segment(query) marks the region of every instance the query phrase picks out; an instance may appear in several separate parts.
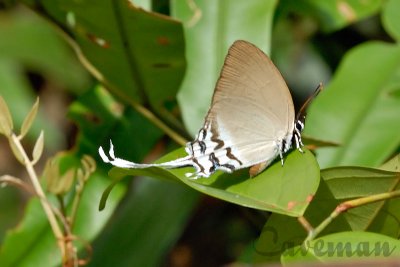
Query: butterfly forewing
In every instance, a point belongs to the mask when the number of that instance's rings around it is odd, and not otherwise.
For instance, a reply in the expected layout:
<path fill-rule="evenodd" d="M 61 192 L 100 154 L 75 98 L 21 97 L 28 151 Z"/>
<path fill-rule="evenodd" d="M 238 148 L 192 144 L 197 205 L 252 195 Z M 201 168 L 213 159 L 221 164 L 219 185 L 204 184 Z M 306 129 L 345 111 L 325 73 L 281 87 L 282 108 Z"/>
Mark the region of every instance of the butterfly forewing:
<path fill-rule="evenodd" d="M 294 122 L 294 109 L 291 95 L 283 78 L 267 55 L 255 46 L 245 41 L 236 41 L 230 48 L 214 92 L 211 108 L 207 116 L 206 121 L 211 112 L 215 116 L 221 117 L 227 114 L 226 108 L 230 107 L 235 110 L 237 114 L 246 113 L 245 116 L 252 115 L 256 115 L 258 119 L 275 120 L 280 123 L 274 126 L 283 126 L 287 131 Z M 259 125 L 258 120 L 252 120 L 256 126 L 253 130 L 262 130 L 263 125 Z"/>

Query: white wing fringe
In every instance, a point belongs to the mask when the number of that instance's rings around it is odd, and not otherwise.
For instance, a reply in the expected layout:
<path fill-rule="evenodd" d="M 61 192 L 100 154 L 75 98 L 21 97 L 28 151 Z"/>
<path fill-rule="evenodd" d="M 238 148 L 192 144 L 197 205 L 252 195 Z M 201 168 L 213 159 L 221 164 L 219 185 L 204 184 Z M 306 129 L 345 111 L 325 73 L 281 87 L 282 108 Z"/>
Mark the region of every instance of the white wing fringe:
<path fill-rule="evenodd" d="M 160 167 L 168 169 L 171 168 L 177 168 L 187 166 L 195 166 L 190 156 L 188 156 L 171 161 L 163 163 L 155 164 L 141 164 L 129 161 L 116 157 L 114 153 L 114 147 L 112 141 L 110 140 L 109 156 L 106 155 L 101 145 L 98 150 L 100 156 L 105 163 L 109 163 L 116 167 L 125 168 L 137 168 L 139 169 L 153 167 Z M 197 173 L 185 173 L 186 177 L 191 177 Z"/>

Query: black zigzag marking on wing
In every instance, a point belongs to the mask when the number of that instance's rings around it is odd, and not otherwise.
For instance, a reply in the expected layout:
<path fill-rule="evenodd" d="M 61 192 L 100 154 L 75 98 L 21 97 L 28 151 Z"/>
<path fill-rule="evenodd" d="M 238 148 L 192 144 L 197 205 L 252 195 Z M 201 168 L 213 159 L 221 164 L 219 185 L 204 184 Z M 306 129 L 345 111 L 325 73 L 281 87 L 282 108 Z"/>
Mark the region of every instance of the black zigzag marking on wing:
<path fill-rule="evenodd" d="M 232 152 L 232 151 L 231 147 L 227 147 L 226 150 L 226 156 L 231 159 L 237 161 L 240 165 L 244 165 L 243 164 Z"/>

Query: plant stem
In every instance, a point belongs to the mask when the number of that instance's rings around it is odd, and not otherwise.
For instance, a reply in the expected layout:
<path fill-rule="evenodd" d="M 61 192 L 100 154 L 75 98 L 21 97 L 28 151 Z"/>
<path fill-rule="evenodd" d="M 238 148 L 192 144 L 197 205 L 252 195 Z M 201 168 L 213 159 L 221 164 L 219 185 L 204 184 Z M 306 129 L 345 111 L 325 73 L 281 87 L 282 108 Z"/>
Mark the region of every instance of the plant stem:
<path fill-rule="evenodd" d="M 40 201 L 46 215 L 55 237 L 63 258 L 64 258 L 66 250 L 65 251 L 64 237 L 61 229 L 58 223 L 55 215 L 50 205 L 42 188 L 37 175 L 33 167 L 33 165 L 17 136 L 12 132 L 11 139 L 14 143 L 21 154 L 23 158 L 25 166 L 30 178 L 36 194 L 38 195 Z"/>
<path fill-rule="evenodd" d="M 307 232 L 309 233 L 314 231 L 314 229 L 311 225 L 306 219 L 305 217 L 301 216 L 297 218 L 300 223 Z"/>
<path fill-rule="evenodd" d="M 346 201 L 338 205 L 333 212 L 312 231 L 310 231 L 307 237 L 304 241 L 304 244 L 312 240 L 319 234 L 337 217 L 343 212 L 353 208 L 372 203 L 400 196 L 400 190 L 395 190 L 397 191 L 388 192 L 380 194 L 373 195 L 352 200 Z"/>
<path fill-rule="evenodd" d="M 35 195 L 36 193 L 30 184 L 28 184 L 20 179 L 13 177 L 9 175 L 4 175 L 0 177 L 0 182 L 1 184 L 5 183 L 7 185 L 12 185 L 18 187 L 19 187 L 24 190 L 31 194 Z"/>
<path fill-rule="evenodd" d="M 75 221 L 78 208 L 83 191 L 84 186 L 84 182 L 80 181 L 79 180 L 76 186 L 76 192 L 73 201 L 71 213 L 69 221 L 70 223 L 71 230 L 73 229 Z"/>
<path fill-rule="evenodd" d="M 135 103 L 131 103 L 132 107 L 153 123 L 155 125 L 159 128 L 167 135 L 173 140 L 180 145 L 184 146 L 186 144 L 187 140 L 181 136 L 169 127 L 161 120 L 150 111 L 143 106 L 139 104 Z"/>

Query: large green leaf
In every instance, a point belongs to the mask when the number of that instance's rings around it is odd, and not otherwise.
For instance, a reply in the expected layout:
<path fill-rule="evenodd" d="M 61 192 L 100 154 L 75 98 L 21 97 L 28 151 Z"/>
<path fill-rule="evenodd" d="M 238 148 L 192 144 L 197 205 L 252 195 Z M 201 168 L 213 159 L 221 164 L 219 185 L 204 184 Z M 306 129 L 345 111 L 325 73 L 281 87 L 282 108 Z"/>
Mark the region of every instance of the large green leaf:
<path fill-rule="evenodd" d="M 369 224 L 367 230 L 373 232 L 381 233 L 398 239 L 400 236 L 400 198 L 395 198 L 393 199 L 387 200 L 379 211 L 379 212 L 375 217 L 373 221 Z M 394 189 L 400 190 L 400 186 L 398 186 Z"/>
<path fill-rule="evenodd" d="M 359 167 L 338 167 L 321 170 L 321 175 L 328 185 L 335 198 L 340 199 L 345 199 L 361 197 L 383 193 L 390 191 L 396 186 L 400 178 L 400 173 L 396 172 L 386 171 L 378 169 Z"/>
<path fill-rule="evenodd" d="M 399 182 L 400 178 L 400 173 L 381 170 L 377 169 L 356 167 L 339 167 L 335 168 L 332 168 L 321 171 L 321 177 L 324 179 L 333 195 L 336 199 L 344 201 L 348 199 L 351 199 L 389 192 L 395 189 Z M 383 208 L 384 203 L 382 200 L 381 202 L 373 203 L 348 210 L 344 215 L 349 224 L 353 230 L 366 230 L 376 217 L 379 211 Z"/>
<path fill-rule="evenodd" d="M 398 91 L 400 80 L 398 75 L 400 68 L 400 46 L 376 42 L 372 42 L 357 47 L 348 52 L 331 82 L 310 107 L 305 133 L 320 139 L 333 141 L 342 145 L 341 147 L 329 148 L 322 148 L 317 151 L 319 163 L 324 167 L 342 165 L 353 165 L 378 166 L 393 153 L 400 143 L 400 100 L 394 92 Z"/>
<path fill-rule="evenodd" d="M 400 41 L 400 18 L 398 15 L 400 11 L 400 2 L 396 0 L 387 0 L 382 13 L 382 22 L 385 29 L 391 36 L 393 38 L 398 41 Z"/>
<path fill-rule="evenodd" d="M 177 127 L 179 123 L 171 113 L 179 86 L 183 77 L 185 67 L 183 33 L 182 25 L 178 22 L 162 15 L 145 11 L 128 1 L 102 1 L 94 3 L 90 1 L 46 0 L 38 0 L 30 6 L 34 8 L 40 7 L 40 11 L 45 13 L 52 20 L 56 21 L 61 28 L 66 31 L 75 43 L 74 47 L 84 64 L 92 74 L 123 101 L 136 105 L 137 103 L 148 104 L 158 115 Z"/>
<path fill-rule="evenodd" d="M 396 239 L 379 234 L 367 232 L 343 232 L 322 237 L 310 242 L 308 248 L 303 249 L 299 246 L 287 250 L 282 254 L 281 261 L 285 266 L 291 263 L 300 263 L 316 261 L 317 262 L 335 262 L 347 260 L 353 260 L 351 261 L 361 260 L 364 262 L 369 259 L 386 259 L 386 260 L 400 257 L 400 241 Z M 376 266 L 381 266 L 386 261 L 382 261 L 380 264 L 376 262 Z"/>
<path fill-rule="evenodd" d="M 324 31 L 334 31 L 349 25 L 350 24 L 361 20 L 378 12 L 382 5 L 383 0 L 367 0 L 363 1 L 355 0 L 329 1 L 309 0 L 305 0 L 303 1 L 299 1 L 302 9 L 304 9 L 306 14 L 311 14 L 318 19 L 321 26 Z"/>
<path fill-rule="evenodd" d="M 396 238 L 400 238 L 400 198 L 386 200 L 384 205 L 379 211 L 374 221 L 368 226 L 368 231 L 372 231 L 382 233 Z M 380 167 L 381 169 L 394 172 L 400 172 L 400 155 L 397 155 Z M 394 190 L 400 190 L 400 186 L 399 182 Z"/>
<path fill-rule="evenodd" d="M 167 170 L 155 167 L 144 169 L 126 169 L 114 168 L 110 171 L 109 175 L 114 179 L 116 183 L 126 176 L 145 175 L 161 179 L 178 180 L 195 189 L 205 194 L 247 207 L 275 212 L 292 216 L 298 216 L 302 215 L 316 192 L 319 182 L 319 170 L 318 165 L 311 152 L 307 151 L 303 154 L 297 151 L 295 151 L 287 155 L 284 166 L 282 168 L 280 161 L 268 167 L 265 171 L 253 178 L 249 178 L 247 170 L 237 171 L 232 174 L 228 174 L 221 172 L 217 172 L 209 178 L 202 178 L 194 180 L 186 177 L 185 173 L 193 171 L 191 168 L 183 168 Z M 159 161 L 165 161 L 183 156 L 183 148 L 179 150 L 171 153 Z M 105 192 L 103 200 L 104 202 L 110 189 Z"/>
<path fill-rule="evenodd" d="M 171 12 L 173 16 L 183 21 L 185 29 L 186 54 L 188 62 L 187 70 L 178 98 L 186 128 L 192 135 L 196 134 L 203 121 L 204 117 L 211 102 L 212 95 L 220 70 L 229 47 L 236 39 L 243 39 L 252 42 L 265 52 L 269 52 L 273 15 L 277 1 L 252 0 L 248 1 L 231 1 L 227 0 L 217 1 L 211 0 L 189 1 L 178 1 L 174 0 L 171 4 Z"/>

